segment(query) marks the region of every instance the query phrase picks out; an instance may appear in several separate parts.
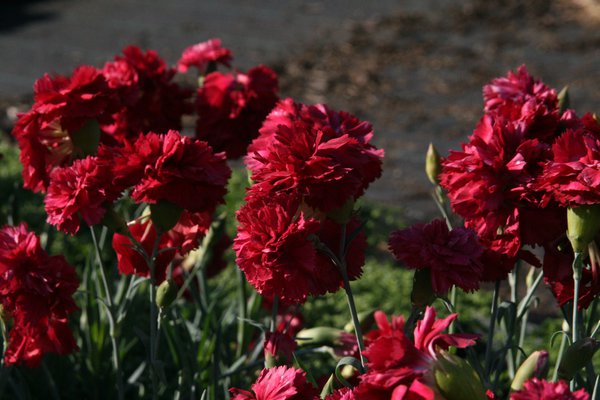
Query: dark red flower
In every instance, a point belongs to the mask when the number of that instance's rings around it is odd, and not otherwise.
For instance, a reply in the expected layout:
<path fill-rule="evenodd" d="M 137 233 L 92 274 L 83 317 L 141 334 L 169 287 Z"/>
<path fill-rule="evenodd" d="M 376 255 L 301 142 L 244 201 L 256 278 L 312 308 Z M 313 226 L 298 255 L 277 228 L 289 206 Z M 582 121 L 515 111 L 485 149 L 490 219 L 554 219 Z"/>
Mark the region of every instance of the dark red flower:
<path fill-rule="evenodd" d="M 166 271 L 169 264 L 173 259 L 176 253 L 175 249 L 160 252 L 160 249 L 168 248 L 169 237 L 165 234 L 157 241 L 157 233 L 149 217 L 127 224 L 131 235 L 141 246 L 141 249 L 137 249 L 128 236 L 117 233 L 113 234 L 112 245 L 117 255 L 119 273 L 128 275 L 133 274 L 144 277 L 151 277 L 150 267 L 145 258 L 140 252 L 142 249 L 148 257 L 151 257 L 155 244 L 157 244 L 157 255 L 154 262 L 155 274 L 155 284 L 161 283 L 166 278 Z"/>
<path fill-rule="evenodd" d="M 564 381 L 550 382 L 534 378 L 525 383 L 522 390 L 512 393 L 509 400 L 588 400 L 590 397 L 583 388 L 575 392 L 570 391 L 568 383 Z"/>
<path fill-rule="evenodd" d="M 98 224 L 104 216 L 106 209 L 118 196 L 121 192 L 113 192 L 114 188 L 111 183 L 110 167 L 96 157 L 89 156 L 84 159 L 77 160 L 70 166 L 55 169 L 52 173 L 47 195 L 44 200 L 46 211 L 48 215 L 47 222 L 55 226 L 60 230 L 74 235 L 79 229 L 81 217 L 89 226 Z"/>
<path fill-rule="evenodd" d="M 380 176 L 383 153 L 369 143 L 373 134 L 371 125 L 346 112 L 336 112 L 323 105 L 308 106 L 294 103 L 290 98 L 280 102 L 266 119 L 258 137 L 249 147 L 245 161 L 252 174 L 252 179 L 266 191 L 294 193 L 299 196 L 308 206 L 326 212 L 342 207 L 347 201 L 359 198 L 371 182 Z"/>
<path fill-rule="evenodd" d="M 585 119 L 592 123 L 575 129 L 567 129 L 555 142 L 552 147 L 553 159 L 546 164 L 543 173 L 538 182 L 538 187 L 547 192 L 547 200 L 553 199 L 565 207 L 600 203 L 600 126 L 595 119 L 589 116 Z"/>
<path fill-rule="evenodd" d="M 208 231 L 212 222 L 212 214 L 204 212 L 202 213 L 191 213 L 184 210 L 176 225 L 166 233 L 168 237 L 167 247 L 177 248 L 180 254 L 184 255 L 192 251 L 200 246 L 202 240 Z M 212 249 L 214 258 L 218 260 L 223 251 L 222 247 L 218 249 Z"/>
<path fill-rule="evenodd" d="M 202 86 L 198 90 L 196 107 L 198 118 L 196 129 L 196 138 L 207 141 L 217 151 L 224 151 L 229 159 L 235 159 L 245 155 L 248 144 L 256 137 L 263 121 L 267 115 L 274 107 L 278 99 L 278 82 L 276 73 L 265 66 L 259 66 L 252 69 L 246 74 L 240 72 L 224 74 L 219 72 L 214 72 L 207 75 Z"/>
<path fill-rule="evenodd" d="M 293 353 L 297 347 L 296 341 L 293 338 L 288 332 L 276 331 L 274 332 L 267 332 L 265 337 L 264 348 L 265 358 L 270 357 L 281 363 L 291 364 L 293 360 Z"/>
<path fill-rule="evenodd" d="M 103 69 L 103 73 L 109 84 L 118 94 L 120 108 L 113 116 L 113 122 L 102 125 L 105 131 L 121 141 L 135 137 L 141 132 L 153 131 L 163 133 L 171 129 L 179 130 L 182 126 L 181 117 L 192 112 L 192 106 L 190 102 L 193 91 L 181 87 L 172 80 L 176 72 L 174 68 L 169 68 L 153 49 L 144 53 L 139 47 L 129 46 L 123 50 L 123 56 L 116 56 L 114 61 L 106 63 Z"/>
<path fill-rule="evenodd" d="M 229 49 L 221 47 L 221 39 L 213 38 L 186 48 L 183 52 L 181 57 L 177 64 L 178 71 L 182 73 L 187 72 L 188 68 L 192 66 L 197 68 L 201 74 L 205 74 L 210 63 L 221 64 L 231 68 L 232 53 Z"/>
<path fill-rule="evenodd" d="M 366 333 L 367 347 L 364 354 L 367 359 L 367 372 L 359 377 L 361 382 L 354 390 L 356 399 L 379 400 L 386 400 L 392 398 L 411 398 L 434 399 L 435 391 L 423 382 L 430 378 L 432 365 L 436 357 L 438 349 L 446 349 L 450 346 L 461 348 L 473 345 L 477 336 L 468 334 L 446 334 L 442 333 L 458 315 L 453 314 L 443 320 L 436 320 L 435 309 L 427 306 L 423 320 L 418 322 L 414 332 L 414 341 L 409 339 L 404 332 L 404 321 L 402 317 L 392 317 L 391 325 L 383 312 L 377 311 L 374 316 L 379 329 Z"/>
<path fill-rule="evenodd" d="M 408 268 L 415 269 L 430 269 L 432 287 L 435 293 L 441 294 L 446 293 L 454 284 L 466 291 L 478 290 L 483 272 L 483 267 L 480 261 L 483 250 L 473 230 L 462 228 L 456 228 L 450 231 L 444 221 L 437 219 L 428 224 L 417 224 L 405 229 L 393 232 L 389 240 L 389 246 L 396 259 L 405 263 Z"/>
<path fill-rule="evenodd" d="M 320 225 L 319 221 L 305 217 L 304 213 L 298 213 L 299 201 L 291 196 L 283 194 L 271 197 L 259 197 L 252 199 L 238 211 L 237 216 L 239 224 L 237 237 L 233 240 L 237 258 L 237 264 L 245 274 L 248 280 L 262 296 L 271 299 L 276 296 L 285 304 L 303 303 L 309 294 L 318 294 L 317 252 L 310 237 L 318 232 Z"/>
<path fill-rule="evenodd" d="M 151 204 L 164 200 L 176 205 L 185 210 L 196 213 L 201 212 L 212 213 L 220 203 L 223 203 L 226 190 L 226 185 L 231 172 L 222 153 L 214 154 L 211 148 L 207 143 L 182 136 L 176 131 L 169 131 L 166 136 L 161 136 L 162 147 L 160 157 L 151 165 L 147 165 L 144 171 L 144 175 L 140 182 L 136 184 L 131 195 L 134 200 Z"/>
<path fill-rule="evenodd" d="M 352 390 L 348 388 L 343 388 L 341 389 L 336 390 L 331 394 L 326 396 L 325 400 L 355 400 L 356 398 Z"/>
<path fill-rule="evenodd" d="M 50 352 L 63 355 L 75 351 L 77 347 L 68 323 L 68 316 L 77 309 L 72 297 L 80 284 L 75 271 L 62 256 L 49 256 L 42 248 L 38 237 L 33 233 L 28 231 L 25 223 L 15 227 L 6 226 L 0 229 L 0 301 L 5 315 L 10 315 L 13 320 L 5 353 L 5 363 L 9 365 L 23 363 L 31 367 L 38 366 L 44 354 Z"/>
<path fill-rule="evenodd" d="M 516 258 L 523 244 L 542 244 L 550 238 L 556 238 L 564 232 L 566 221 L 564 214 L 555 204 L 548 204 L 542 201 L 543 192 L 536 188 L 537 181 L 543 169 L 543 164 L 552 158 L 549 145 L 534 139 L 526 139 L 524 131 L 505 120 L 484 116 L 472 135 L 468 144 L 464 144 L 462 153 L 453 151 L 443 162 L 443 169 L 440 175 L 441 184 L 447 191 L 453 210 L 465 219 L 465 225 L 476 231 L 482 244 L 490 250 L 509 258 Z M 484 279 L 504 277 L 512 267 L 505 271 L 491 271 L 487 266 L 484 270 Z M 533 221 L 544 224 L 544 229 L 540 229 Z M 541 205 L 547 205 L 547 210 L 540 211 Z M 527 218 L 527 223 L 523 223 L 522 218 Z"/>
<path fill-rule="evenodd" d="M 290 368 L 283 366 L 263 370 L 257 380 L 252 386 L 252 392 L 234 388 L 229 389 L 233 396 L 231 400 L 314 400 L 317 396 L 317 391 L 311 384 L 307 382 L 306 373 L 300 369 Z"/>
<path fill-rule="evenodd" d="M 109 121 L 110 115 L 114 110 L 114 93 L 109 87 L 104 77 L 95 67 L 82 66 L 74 70 L 72 77 L 45 75 L 34 84 L 35 101 L 30 111 L 19 116 L 13 131 L 21 149 L 20 159 L 23 166 L 24 187 L 36 191 L 45 191 L 49 183 L 49 177 L 52 170 L 57 167 L 67 165 L 76 157 L 84 153 L 79 144 L 89 138 L 83 137 L 75 137 L 87 121 L 96 120 L 102 123 Z"/>
<path fill-rule="evenodd" d="M 554 138 L 554 133 L 559 121 L 559 115 L 558 100 L 556 91 L 530 75 L 524 65 L 518 68 L 516 73 L 509 71 L 506 77 L 497 78 L 483 88 L 486 114 L 496 117 L 502 117 L 519 126 L 521 130 L 525 132 L 528 138 L 535 138 L 550 143 Z"/>

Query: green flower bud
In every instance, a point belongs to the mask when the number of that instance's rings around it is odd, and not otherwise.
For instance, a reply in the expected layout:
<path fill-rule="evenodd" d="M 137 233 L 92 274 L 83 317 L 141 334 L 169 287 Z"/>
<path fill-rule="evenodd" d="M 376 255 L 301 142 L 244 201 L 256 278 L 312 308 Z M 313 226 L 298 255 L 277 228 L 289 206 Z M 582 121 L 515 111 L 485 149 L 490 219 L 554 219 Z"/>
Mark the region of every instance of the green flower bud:
<path fill-rule="evenodd" d="M 159 233 L 163 233 L 173 228 L 177 223 L 183 211 L 179 206 L 166 201 L 160 201 L 155 204 L 150 204 L 151 217 L 153 224 Z"/>
<path fill-rule="evenodd" d="M 178 286 L 173 279 L 167 279 L 160 284 L 157 289 L 156 296 L 156 305 L 160 308 L 165 308 L 171 305 L 173 301 L 177 298 L 177 294 L 179 290 Z"/>
<path fill-rule="evenodd" d="M 433 372 L 436 385 L 440 393 L 448 400 L 472 400 L 487 399 L 485 390 L 476 372 L 468 363 L 468 362 L 457 356 L 444 351 L 440 351 L 433 367 Z"/>
<path fill-rule="evenodd" d="M 511 390 L 516 391 L 521 390 L 526 381 L 532 378 L 544 379 L 548 373 L 549 367 L 548 352 L 543 350 L 539 351 L 534 351 L 521 365 L 515 374 L 515 376 L 511 384 Z"/>
<path fill-rule="evenodd" d="M 560 115 L 570 107 L 570 100 L 568 90 L 568 86 L 565 86 L 557 95 L 558 99 L 558 103 Z"/>
<path fill-rule="evenodd" d="M 429 268 L 423 268 L 425 269 L 415 270 L 413 281 L 413 286 L 411 294 L 411 301 L 414 307 L 424 307 L 432 304 L 436 297 L 436 296 L 432 289 L 430 272 Z"/>
<path fill-rule="evenodd" d="M 572 380 L 577 373 L 591 361 L 593 356 L 599 347 L 598 343 L 595 339 L 588 337 L 579 340 L 570 345 L 565 352 L 558 370 L 558 377 L 567 381 Z"/>
<path fill-rule="evenodd" d="M 101 222 L 101 224 L 105 226 L 109 229 L 115 232 L 123 234 L 127 231 L 127 223 L 123 217 L 119 214 L 110 206 L 106 212 Z"/>
<path fill-rule="evenodd" d="M 375 310 L 368 311 L 362 312 L 357 315 L 360 325 L 362 331 L 364 332 L 370 329 L 374 322 L 374 314 Z M 351 319 L 349 322 L 345 324 L 344 328 L 345 332 L 354 333 L 354 325 Z"/>
<path fill-rule="evenodd" d="M 600 229 L 600 204 L 596 204 L 592 205 L 583 205 L 576 208 L 567 208 L 567 221 L 568 227 L 567 236 L 575 253 L 583 253 L 587 251 L 587 246 L 594 238 Z"/>
<path fill-rule="evenodd" d="M 313 328 L 305 329 L 299 332 L 296 337 L 296 341 L 299 346 L 310 345 L 327 345 L 332 346 L 338 343 L 340 336 L 343 331 L 339 329 L 331 327 L 315 327 Z"/>
<path fill-rule="evenodd" d="M 441 158 L 439 154 L 431 142 L 426 153 L 425 170 L 428 178 L 433 184 L 438 185 L 439 183 L 439 179 L 438 177 L 441 172 Z"/>

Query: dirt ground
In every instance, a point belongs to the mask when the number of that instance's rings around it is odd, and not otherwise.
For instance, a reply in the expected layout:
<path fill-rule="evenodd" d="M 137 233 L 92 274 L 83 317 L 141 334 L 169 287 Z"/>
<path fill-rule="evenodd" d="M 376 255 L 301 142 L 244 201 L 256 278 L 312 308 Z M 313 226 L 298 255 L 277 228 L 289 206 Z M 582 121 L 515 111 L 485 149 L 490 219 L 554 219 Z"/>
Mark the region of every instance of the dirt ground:
<path fill-rule="evenodd" d="M 281 94 L 307 103 L 326 102 L 334 108 L 348 110 L 373 123 L 375 128 L 375 143 L 386 150 L 384 174 L 367 192 L 371 199 L 404 208 L 408 222 L 430 219 L 437 214 L 429 193 L 431 187 L 423 172 L 423 157 L 429 142 L 433 142 L 443 155 L 451 148 L 458 148 L 470 133 L 482 113 L 481 87 L 489 80 L 525 63 L 532 73 L 558 89 L 569 84 L 572 103 L 580 112 L 600 110 L 600 6 L 597 0 L 496 0 L 418 0 L 398 3 L 393 12 L 382 11 L 383 15 L 373 15 L 334 25 L 327 19 L 318 40 L 301 41 L 282 58 L 267 62 L 280 73 Z M 16 101 L 13 97 L 0 104 L 5 108 Z M 244 51 L 242 44 L 237 44 L 240 53 Z M 4 115 L 5 130 L 9 122 Z"/>

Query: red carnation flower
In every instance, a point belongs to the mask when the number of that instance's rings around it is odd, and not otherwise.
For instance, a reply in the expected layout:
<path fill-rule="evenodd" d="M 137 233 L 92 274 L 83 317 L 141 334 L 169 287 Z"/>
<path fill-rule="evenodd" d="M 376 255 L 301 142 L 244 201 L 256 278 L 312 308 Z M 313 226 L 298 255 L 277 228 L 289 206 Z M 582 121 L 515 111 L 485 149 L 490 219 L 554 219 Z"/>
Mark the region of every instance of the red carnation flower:
<path fill-rule="evenodd" d="M 473 345 L 477 336 L 468 334 L 441 334 L 458 315 L 453 314 L 443 320 L 436 320 L 435 310 L 431 307 L 426 307 L 424 319 L 418 323 L 414 331 L 414 341 L 410 340 L 404 333 L 404 320 L 400 317 L 393 317 L 391 325 L 382 311 L 375 312 L 375 319 L 379 329 L 370 332 L 366 335 L 367 347 L 364 354 L 367 359 L 367 372 L 359 377 L 361 381 L 354 391 L 355 397 L 361 399 L 386 400 L 392 398 L 402 398 L 409 394 L 423 396 L 414 398 L 434 399 L 434 390 L 423 383 L 423 379 L 431 373 L 431 365 L 436 358 L 437 348 L 446 349 L 450 346 L 461 348 Z"/>
<path fill-rule="evenodd" d="M 184 255 L 197 248 L 208 231 L 212 222 L 212 214 L 206 213 L 191 213 L 184 210 L 177 223 L 172 229 L 167 232 L 168 239 L 167 246 L 179 249 L 179 254 Z M 217 249 L 212 249 L 214 259 L 218 260 L 219 255 L 225 250 L 222 250 L 223 243 L 219 241 L 220 247 Z M 208 270 L 210 266 L 207 266 L 207 275 L 210 274 Z M 227 245 L 228 241 L 223 242 Z M 217 268 L 213 266 L 212 268 Z"/>
<path fill-rule="evenodd" d="M 90 227 L 102 221 L 106 211 L 105 207 L 117 198 L 120 192 L 114 192 L 111 183 L 110 167 L 96 157 L 89 156 L 84 159 L 76 160 L 71 166 L 59 168 L 53 171 L 47 195 L 44 200 L 46 211 L 48 215 L 47 222 L 55 226 L 60 230 L 74 235 L 79 229 L 81 217 Z"/>
<path fill-rule="evenodd" d="M 252 392 L 234 388 L 229 389 L 233 396 L 232 400 L 302 400 L 313 399 L 317 397 L 317 391 L 311 384 L 307 382 L 306 373 L 300 369 L 290 368 L 282 366 L 263 370 L 257 380 L 252 386 Z"/>
<path fill-rule="evenodd" d="M 524 383 L 524 386 L 522 390 L 512 393 L 510 397 L 511 400 L 587 400 L 591 397 L 582 389 L 572 393 L 569 388 L 568 383 L 564 381 L 551 382 L 534 378 Z"/>
<path fill-rule="evenodd" d="M 478 290 L 483 272 L 483 267 L 480 260 L 483 250 L 477 239 L 475 232 L 470 229 L 457 228 L 450 231 L 444 221 L 437 219 L 428 224 L 419 224 L 392 233 L 389 242 L 390 249 L 398 260 L 405 262 L 408 268 L 415 269 L 421 269 L 428 268 L 431 272 L 431 284 L 434 292 L 444 294 L 454 285 L 466 291 Z"/>
<path fill-rule="evenodd" d="M 371 124 L 359 120 L 351 114 L 333 111 L 324 105 L 308 106 L 294 103 L 290 98 L 280 102 L 267 118 L 261 130 L 260 136 L 249 145 L 246 163 L 252 174 L 252 179 L 266 191 L 275 192 L 282 191 L 299 195 L 308 206 L 326 212 L 342 207 L 347 201 L 359 198 L 370 183 L 380 176 L 383 152 L 369 144 L 372 134 Z"/>
<path fill-rule="evenodd" d="M 30 367 L 38 366 L 44 354 L 50 352 L 63 355 L 75 351 L 77 347 L 68 323 L 68 316 L 77 309 L 72 296 L 80 284 L 75 271 L 62 256 L 49 256 L 42 248 L 38 237 L 33 233 L 28 231 L 25 223 L 15 227 L 6 226 L 0 229 L 0 301 L 5 315 L 10 315 L 13 320 L 5 353 L 5 363 L 9 365 L 23 363 Z"/>
<path fill-rule="evenodd" d="M 509 71 L 507 77 L 497 78 L 483 88 L 486 114 L 495 117 L 502 117 L 519 126 L 521 130 L 525 132 L 528 138 L 535 138 L 550 143 L 554 138 L 554 134 L 559 121 L 559 115 L 558 100 L 556 91 L 530 75 L 524 65 L 518 68 L 516 73 Z"/>
<path fill-rule="evenodd" d="M 301 211 L 299 201 L 292 196 L 281 193 L 269 197 L 255 194 L 260 192 L 252 190 L 247 197 L 248 203 L 239 210 L 237 215 L 239 223 L 238 234 L 234 242 L 238 265 L 245 273 L 248 280 L 262 296 L 271 301 L 276 295 L 283 304 L 303 303 L 310 294 L 314 296 L 336 291 L 343 285 L 342 277 L 338 269 L 326 255 L 316 249 L 312 238 L 317 239 L 330 249 L 338 249 L 342 227 L 331 220 L 320 221 L 309 217 Z M 358 278 L 362 272 L 366 242 L 365 233 L 360 232 L 349 247 L 346 257 L 347 272 L 350 280 Z M 359 222 L 353 219 L 346 225 L 347 232 L 352 232 L 360 226 Z"/>
<path fill-rule="evenodd" d="M 182 73 L 187 72 L 188 68 L 192 66 L 196 67 L 203 76 L 208 69 L 209 63 L 220 64 L 231 67 L 232 54 L 229 49 L 221 47 L 221 40 L 214 38 L 207 41 L 196 44 L 185 49 L 177 65 L 178 71 Z"/>
<path fill-rule="evenodd" d="M 480 122 L 462 152 L 453 151 L 443 162 L 443 169 L 440 175 L 441 184 L 447 191 L 453 210 L 464 218 L 466 226 L 476 231 L 483 245 L 491 250 L 509 258 L 517 257 L 523 244 L 542 244 L 551 238 L 556 238 L 564 232 L 566 225 L 566 219 L 563 212 L 553 204 L 548 205 L 546 210 L 542 211 L 538 208 L 542 205 L 542 193 L 535 188 L 536 180 L 542 172 L 542 165 L 551 158 L 550 146 L 535 139 L 526 139 L 522 130 L 506 121 L 485 116 Z M 512 267 L 504 271 L 493 271 L 487 266 L 484 272 L 484 280 L 502 278 Z M 522 222 L 525 217 L 528 223 Z"/>
<path fill-rule="evenodd" d="M 239 224 L 237 236 L 234 240 L 234 247 L 237 257 L 237 264 L 245 274 L 248 280 L 262 296 L 271 299 L 276 296 L 285 304 L 303 303 L 309 294 L 318 294 L 317 254 L 310 237 L 318 232 L 320 225 L 318 221 L 307 217 L 302 213 L 298 214 L 299 202 L 291 196 L 280 195 L 278 196 L 252 199 L 238 211 L 237 216 Z"/>
<path fill-rule="evenodd" d="M 265 66 L 259 66 L 252 69 L 246 74 L 240 72 L 225 74 L 218 72 L 214 72 L 207 75 L 202 86 L 198 90 L 196 108 L 198 115 L 196 130 L 196 138 L 207 141 L 216 151 L 225 151 L 229 159 L 235 159 L 245 155 L 249 143 L 257 136 L 262 123 L 265 118 L 275 105 L 278 99 L 278 82 L 276 73 Z"/>
<path fill-rule="evenodd" d="M 166 132 L 171 129 L 179 130 L 182 126 L 181 117 L 192 112 L 192 106 L 190 102 L 193 91 L 181 87 L 172 80 L 176 72 L 174 68 L 168 68 L 164 60 L 160 58 L 156 52 L 151 50 L 146 52 L 135 46 L 129 46 L 123 50 L 123 56 L 116 56 L 114 61 L 106 63 L 103 70 L 109 85 L 117 92 L 121 107 L 113 116 L 113 121 L 103 126 L 105 131 L 121 141 L 135 137 L 141 132 L 153 131 L 158 132 Z"/>
<path fill-rule="evenodd" d="M 212 213 L 223 200 L 226 190 L 226 185 L 231 172 L 222 153 L 214 154 L 210 146 L 205 142 L 190 139 L 181 135 L 175 131 L 169 131 L 165 137 L 161 136 L 162 150 L 155 163 L 146 166 L 143 177 L 140 182 L 136 184 L 132 193 L 132 198 L 138 202 L 145 202 L 152 204 L 162 200 L 167 201 L 191 212 L 205 212 Z"/>
<path fill-rule="evenodd" d="M 133 274 L 144 277 L 150 277 L 151 273 L 150 268 L 145 258 L 134 246 L 128 236 L 117 233 L 113 235 L 112 245 L 117 255 L 119 273 L 128 275 Z M 157 232 L 149 218 L 146 218 L 142 221 L 136 221 L 128 225 L 131 236 L 140 244 L 148 257 L 152 255 L 153 249 L 156 242 Z M 161 251 L 159 250 L 167 248 L 169 239 L 167 235 L 162 235 L 158 242 L 158 248 L 157 255 L 154 262 L 155 274 L 155 284 L 158 284 L 165 280 L 167 267 L 174 257 L 176 253 L 175 249 L 171 250 Z"/>
<path fill-rule="evenodd" d="M 45 191 L 49 183 L 49 176 L 54 168 L 69 164 L 73 158 L 82 154 L 81 144 L 89 139 L 85 137 L 75 137 L 87 121 L 92 120 L 107 122 L 114 111 L 114 94 L 101 73 L 95 67 L 83 66 L 74 70 L 71 77 L 57 75 L 53 77 L 46 75 L 34 84 L 35 102 L 30 111 L 19 116 L 13 131 L 21 149 L 20 159 L 23 166 L 24 187 L 37 192 Z"/>
<path fill-rule="evenodd" d="M 276 331 L 274 332 L 267 332 L 265 337 L 264 350 L 265 358 L 272 357 L 280 363 L 291 363 L 293 360 L 293 353 L 297 347 L 296 341 L 292 337 L 289 332 Z"/>
<path fill-rule="evenodd" d="M 343 388 L 341 389 L 336 390 L 331 394 L 326 396 L 325 400 L 355 400 L 356 398 L 352 390 L 348 388 Z"/>
<path fill-rule="evenodd" d="M 587 126 L 583 125 L 575 129 L 567 129 L 555 142 L 552 147 L 554 159 L 546 164 L 542 175 L 539 179 L 538 187 L 548 192 L 547 201 L 551 198 L 564 206 L 575 206 L 585 204 L 593 204 L 600 203 L 600 193 L 598 189 L 600 185 L 600 126 L 595 119 L 589 116 L 584 117 L 587 122 Z"/>

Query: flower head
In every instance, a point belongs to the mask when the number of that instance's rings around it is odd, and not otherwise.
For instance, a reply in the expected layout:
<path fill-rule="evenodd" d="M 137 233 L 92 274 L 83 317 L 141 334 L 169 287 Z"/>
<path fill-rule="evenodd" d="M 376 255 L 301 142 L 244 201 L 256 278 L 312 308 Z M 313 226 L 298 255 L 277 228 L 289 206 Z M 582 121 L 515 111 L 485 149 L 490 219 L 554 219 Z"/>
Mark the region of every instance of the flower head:
<path fill-rule="evenodd" d="M 221 47 L 221 40 L 219 39 L 213 38 L 186 48 L 183 52 L 181 57 L 177 64 L 178 71 L 182 73 L 187 72 L 188 68 L 192 66 L 197 68 L 203 75 L 207 70 L 209 63 L 220 64 L 231 67 L 232 54 L 229 49 Z"/>
<path fill-rule="evenodd" d="M 389 244 L 391 250 L 396 258 L 406 263 L 409 268 L 420 269 L 426 268 L 430 269 L 432 287 L 435 293 L 441 294 L 446 293 L 454 284 L 466 291 L 479 289 L 479 283 L 482 279 L 483 267 L 480 261 L 480 257 L 483 253 L 483 249 L 479 243 L 474 231 L 470 229 L 457 228 L 450 231 L 444 221 L 437 219 L 428 224 L 418 224 L 391 234 Z"/>
<path fill-rule="evenodd" d="M 300 369 L 290 368 L 283 366 L 263 370 L 257 380 L 252 386 L 252 392 L 234 388 L 229 390 L 233 395 L 232 400 L 301 400 L 314 399 L 317 395 L 316 389 L 307 382 L 306 373 Z"/>
<path fill-rule="evenodd" d="M 583 388 L 575 392 L 571 392 L 568 385 L 565 381 L 550 382 L 534 378 L 526 382 L 522 390 L 512 393 L 509 400 L 588 400 L 590 397 Z"/>
<path fill-rule="evenodd" d="M 214 72 L 207 75 L 202 86 L 198 90 L 196 106 L 198 117 L 196 128 L 196 138 L 207 141 L 216 151 L 224 151 L 229 159 L 235 159 L 245 155 L 248 144 L 257 136 L 262 123 L 265 118 L 275 105 L 278 99 L 278 82 L 276 73 L 265 66 L 259 66 L 249 70 L 247 74 L 239 72 L 227 73 Z"/>

